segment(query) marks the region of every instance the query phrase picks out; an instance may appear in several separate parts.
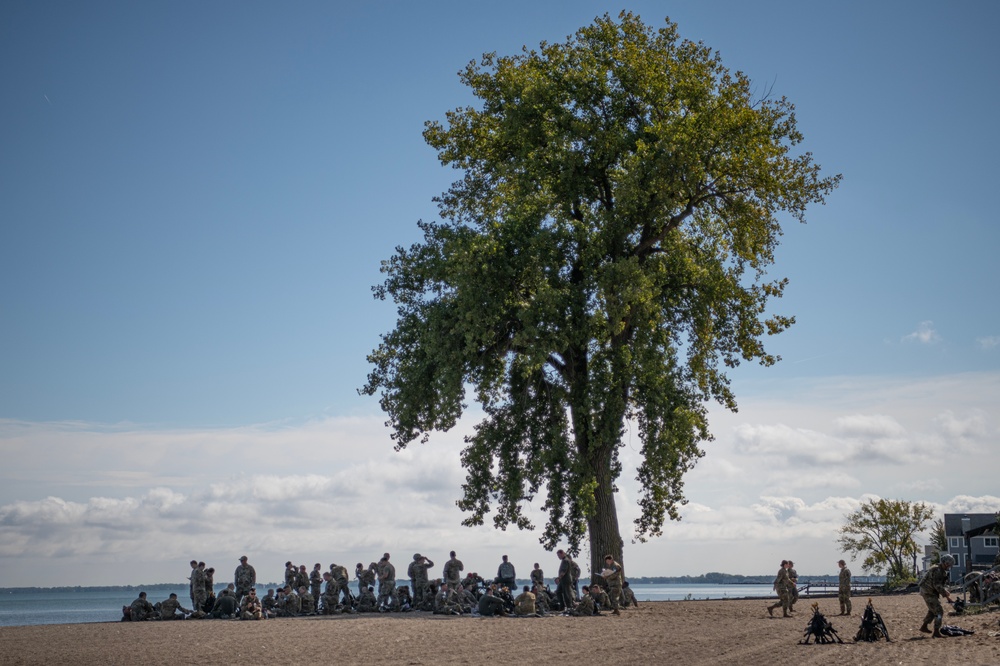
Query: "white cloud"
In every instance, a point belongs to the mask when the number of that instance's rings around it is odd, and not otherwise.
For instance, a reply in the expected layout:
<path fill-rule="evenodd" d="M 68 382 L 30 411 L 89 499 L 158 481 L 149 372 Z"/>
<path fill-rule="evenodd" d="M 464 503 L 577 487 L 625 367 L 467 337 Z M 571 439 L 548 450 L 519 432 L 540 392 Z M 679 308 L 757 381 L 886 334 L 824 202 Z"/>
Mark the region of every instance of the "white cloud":
<path fill-rule="evenodd" d="M 1000 336 L 987 336 L 978 338 L 977 337 L 976 341 L 981 349 L 988 351 L 1000 346 Z"/>
<path fill-rule="evenodd" d="M 940 341 L 940 336 L 933 327 L 933 321 L 928 320 L 920 322 L 914 332 L 903 336 L 902 341 L 906 342 L 911 341 L 923 344 L 930 344 Z"/>

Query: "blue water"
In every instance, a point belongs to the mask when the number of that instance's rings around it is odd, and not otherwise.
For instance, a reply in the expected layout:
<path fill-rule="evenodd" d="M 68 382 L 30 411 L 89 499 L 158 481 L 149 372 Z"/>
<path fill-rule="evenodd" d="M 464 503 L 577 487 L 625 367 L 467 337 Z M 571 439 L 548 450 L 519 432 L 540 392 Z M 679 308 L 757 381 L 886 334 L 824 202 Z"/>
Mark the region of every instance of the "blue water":
<path fill-rule="evenodd" d="M 46 591 L 0 593 L 0 626 L 10 626 L 120 621 L 122 614 L 122 606 L 131 604 L 139 592 L 101 591 L 85 588 L 60 592 Z M 639 601 L 674 601 L 688 599 L 695 600 L 774 596 L 770 585 L 680 585 L 636 584 L 631 586 Z M 166 599 L 171 592 L 175 592 L 183 605 L 190 606 L 188 587 L 184 585 L 174 589 L 148 592 L 148 600 L 152 603 Z M 264 588 L 258 588 L 263 594 Z"/>

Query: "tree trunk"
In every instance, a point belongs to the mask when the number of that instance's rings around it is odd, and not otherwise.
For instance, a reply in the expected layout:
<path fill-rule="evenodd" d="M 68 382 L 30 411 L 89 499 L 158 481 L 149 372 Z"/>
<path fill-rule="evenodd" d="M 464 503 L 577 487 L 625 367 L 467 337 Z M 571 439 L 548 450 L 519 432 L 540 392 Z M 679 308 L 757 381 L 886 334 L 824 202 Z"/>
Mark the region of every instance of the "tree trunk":
<path fill-rule="evenodd" d="M 594 513 L 588 520 L 590 552 L 591 582 L 603 585 L 604 581 L 599 572 L 604 568 L 604 557 L 609 554 L 617 561 L 623 564 L 623 542 L 620 533 L 611 474 L 611 448 L 606 448 L 597 456 L 595 473 L 597 482 L 595 493 L 596 504 Z"/>

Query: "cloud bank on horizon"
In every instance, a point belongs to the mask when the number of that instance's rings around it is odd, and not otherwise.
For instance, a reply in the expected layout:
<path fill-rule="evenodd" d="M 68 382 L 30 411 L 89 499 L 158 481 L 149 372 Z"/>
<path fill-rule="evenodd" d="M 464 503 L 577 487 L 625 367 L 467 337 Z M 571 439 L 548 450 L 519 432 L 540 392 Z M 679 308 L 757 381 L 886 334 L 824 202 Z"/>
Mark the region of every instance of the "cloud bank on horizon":
<path fill-rule="evenodd" d="M 302 564 L 368 562 L 387 549 L 404 565 L 415 550 L 444 562 L 447 550 L 457 549 L 471 568 L 490 572 L 504 553 L 526 571 L 531 563 L 553 561 L 537 542 L 537 533 L 461 527 L 462 514 L 455 505 L 464 477 L 458 456 L 475 415 L 471 414 L 453 431 L 397 453 L 378 417 L 331 417 L 298 425 L 276 424 L 228 429 L 154 430 L 125 425 L 99 428 L 88 424 L 0 421 L 0 444 L 5 454 L 4 490 L 0 490 L 0 558 L 5 562 L 0 585 L 131 584 L 184 581 L 186 562 L 193 556 L 219 568 L 222 581 L 241 554 L 248 554 L 264 580 L 278 580 L 287 558 Z M 739 414 L 713 414 L 716 438 L 687 480 L 683 520 L 667 524 L 663 538 L 625 546 L 630 575 L 696 575 L 710 571 L 752 574 L 768 573 L 776 560 L 792 557 L 802 573 L 829 573 L 840 556 L 835 541 L 844 517 L 870 496 L 928 502 L 936 512 L 1000 512 L 993 474 L 980 474 L 980 461 L 990 461 L 999 426 L 986 407 L 998 392 L 1000 374 L 984 373 L 926 383 L 844 378 L 800 388 L 799 401 L 779 404 L 769 398 L 745 400 Z M 637 446 L 626 436 L 621 455 L 625 467 L 617 506 L 626 536 L 635 517 Z M 875 407 L 862 413 L 854 408 L 859 398 Z M 816 400 L 832 392 L 850 397 L 835 401 Z M 538 511 L 529 509 L 537 526 L 545 519 Z M 847 382 L 855 389 L 846 393 L 838 388 Z"/>

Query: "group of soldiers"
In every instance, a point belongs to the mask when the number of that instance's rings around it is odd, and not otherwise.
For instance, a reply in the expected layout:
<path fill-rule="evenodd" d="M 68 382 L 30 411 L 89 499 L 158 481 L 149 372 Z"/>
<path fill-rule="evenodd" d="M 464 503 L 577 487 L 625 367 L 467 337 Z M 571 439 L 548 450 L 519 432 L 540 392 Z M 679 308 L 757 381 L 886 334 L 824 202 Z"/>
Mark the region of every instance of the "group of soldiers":
<path fill-rule="evenodd" d="M 790 617 L 793 612 L 793 608 L 799 597 L 798 582 L 798 575 L 791 560 L 782 560 L 781 564 L 773 584 L 773 588 L 778 594 L 777 602 L 767 607 L 768 614 L 773 617 L 776 609 L 780 607 L 783 612 L 783 617 Z M 851 571 L 847 568 L 845 560 L 841 559 L 838 563 L 839 570 L 838 587 L 838 598 L 841 616 L 848 616 L 852 615 L 851 590 Z"/>
<path fill-rule="evenodd" d="M 357 595 L 348 587 L 349 573 L 345 566 L 334 563 L 324 572 L 319 562 L 308 572 L 306 566 L 286 562 L 283 587 L 268 589 L 266 595 L 258 598 L 256 572 L 243 555 L 232 582 L 217 597 L 214 593 L 214 569 L 206 567 L 205 563 L 192 560 L 190 582 L 191 609 L 183 607 L 175 595 L 154 605 L 149 603 L 144 592 L 128 607 L 123 608 L 124 618 L 132 620 L 202 618 L 257 620 L 275 617 L 347 613 L 422 611 L 448 615 L 464 614 L 534 616 L 556 613 L 575 615 L 599 615 L 603 610 L 619 616 L 620 608 L 637 605 L 637 601 L 624 576 L 624 568 L 610 555 L 606 556 L 600 578 L 605 583 L 579 586 L 581 568 L 564 550 L 556 552 L 560 562 L 554 592 L 545 584 L 544 573 L 537 562 L 530 575 L 531 584 L 518 591 L 515 567 L 504 554 L 495 577 L 490 582 L 475 572 L 465 573 L 463 564 L 453 550 L 443 567 L 441 578 L 431 578 L 430 571 L 436 564 L 430 559 L 416 552 L 407 568 L 409 583 L 397 586 L 395 568 L 388 553 L 366 567 L 360 562 L 356 564 Z"/>

